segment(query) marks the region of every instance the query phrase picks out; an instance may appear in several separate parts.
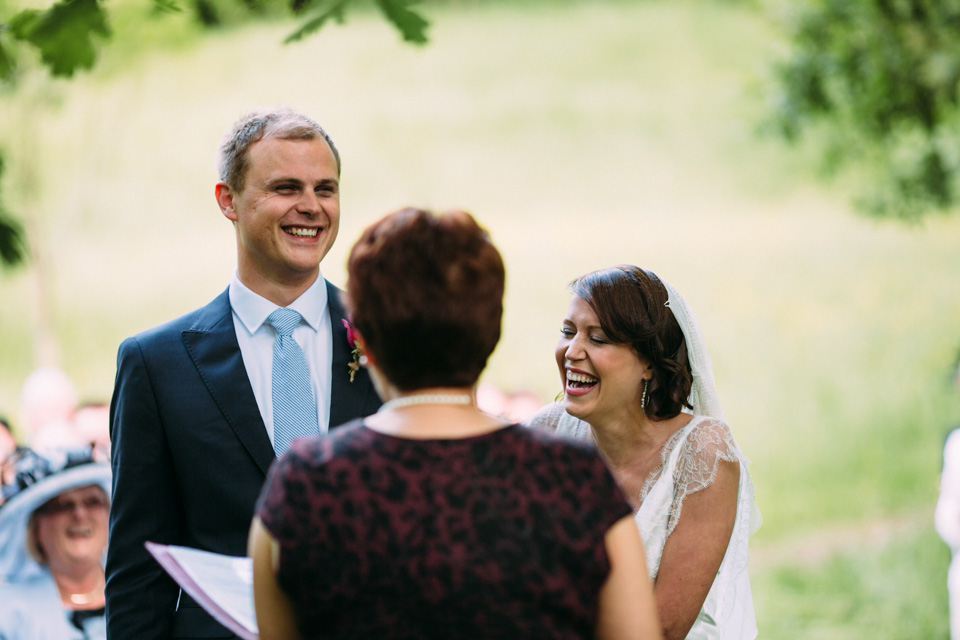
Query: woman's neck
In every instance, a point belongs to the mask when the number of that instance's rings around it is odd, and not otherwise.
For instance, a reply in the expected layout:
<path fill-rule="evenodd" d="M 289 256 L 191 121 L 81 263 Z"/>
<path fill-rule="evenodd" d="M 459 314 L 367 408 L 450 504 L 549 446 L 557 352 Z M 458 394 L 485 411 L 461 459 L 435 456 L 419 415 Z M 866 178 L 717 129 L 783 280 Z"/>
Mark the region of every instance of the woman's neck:
<path fill-rule="evenodd" d="M 609 423 L 591 424 L 591 429 L 599 451 L 634 510 L 639 509 L 642 503 L 642 494 L 647 481 L 661 465 L 663 448 L 669 438 L 690 421 L 691 416 L 682 413 L 672 418 L 660 421 L 652 421 L 644 417 L 632 424 L 622 423 L 611 424 Z"/>
<path fill-rule="evenodd" d="M 367 427 L 384 434 L 413 439 L 452 439 L 469 437 L 488 433 L 504 426 L 504 421 L 481 412 L 476 406 L 474 389 L 470 388 L 432 388 L 406 392 L 400 392 L 388 388 L 386 395 L 387 400 L 379 412 L 364 419 Z"/>
<path fill-rule="evenodd" d="M 53 573 L 64 606 L 70 609 L 88 609 L 101 607 L 104 603 L 104 597 L 105 577 L 102 568 L 97 564 L 86 568 L 64 572 L 58 571 Z"/>
<path fill-rule="evenodd" d="M 589 421 L 594 439 L 600 452 L 609 465 L 614 468 L 625 466 L 639 452 L 645 451 L 651 447 L 654 441 L 653 424 L 643 412 L 629 412 L 620 416 L 599 417 Z"/>
<path fill-rule="evenodd" d="M 599 451 L 612 469 L 627 468 L 646 461 L 655 453 L 659 453 L 663 446 L 670 437 L 689 422 L 692 417 L 687 414 L 682 413 L 665 420 L 651 420 L 645 414 L 627 417 L 617 420 L 590 422 L 591 430 Z"/>

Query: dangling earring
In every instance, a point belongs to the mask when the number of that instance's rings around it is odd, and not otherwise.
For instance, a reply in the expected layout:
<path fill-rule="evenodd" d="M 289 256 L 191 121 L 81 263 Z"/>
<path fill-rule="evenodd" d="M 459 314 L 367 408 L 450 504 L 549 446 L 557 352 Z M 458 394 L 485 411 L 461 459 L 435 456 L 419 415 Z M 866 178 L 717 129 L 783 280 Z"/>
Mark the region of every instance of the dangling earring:
<path fill-rule="evenodd" d="M 645 410 L 646 403 L 647 399 L 647 389 L 649 380 L 645 379 L 641 399 L 641 410 Z"/>

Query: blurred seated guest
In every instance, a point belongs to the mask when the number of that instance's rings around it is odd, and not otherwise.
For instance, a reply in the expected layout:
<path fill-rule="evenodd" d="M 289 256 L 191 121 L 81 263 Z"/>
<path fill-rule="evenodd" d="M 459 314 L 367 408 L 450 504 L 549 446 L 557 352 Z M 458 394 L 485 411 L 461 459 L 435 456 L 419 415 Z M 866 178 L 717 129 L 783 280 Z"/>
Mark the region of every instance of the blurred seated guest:
<path fill-rule="evenodd" d="M 57 367 L 48 366 L 36 369 L 27 378 L 21 388 L 20 401 L 21 425 L 24 429 L 24 440 L 29 447 L 41 455 L 57 451 L 78 449 L 86 445 L 76 429 L 73 420 L 78 401 L 77 387 L 66 373 Z"/>
<path fill-rule="evenodd" d="M 0 416 L 0 506 L 7 500 L 3 490 L 7 484 L 13 480 L 13 456 L 22 448 L 18 445 L 12 430 L 11 424 L 4 416 Z"/>
<path fill-rule="evenodd" d="M 17 448 L 17 444 L 16 439 L 13 433 L 11 424 L 4 416 L 0 416 L 0 460 L 3 460 Z"/>
<path fill-rule="evenodd" d="M 53 422 L 49 423 L 33 435 L 28 446 L 41 455 L 56 455 L 60 452 L 90 447 L 90 443 L 85 440 L 76 429 L 74 424 L 72 420 Z"/>
<path fill-rule="evenodd" d="M 0 465 L 19 448 L 16 438 L 13 433 L 11 424 L 4 416 L 0 416 Z M 12 479 L 12 472 L 9 475 L 5 474 L 0 475 L 0 483 L 5 484 Z"/>
<path fill-rule="evenodd" d="M 73 427 L 76 433 L 83 442 L 88 443 L 93 447 L 95 458 L 99 461 L 110 461 L 110 429 L 109 404 L 101 401 L 85 401 L 80 404 L 73 413 L 72 420 Z"/>
<path fill-rule="evenodd" d="M 19 425 L 22 429 L 21 434 L 25 444 L 36 450 L 48 446 L 56 448 L 62 445 L 74 445 L 78 440 L 70 435 L 72 431 L 71 420 L 78 401 L 78 391 L 72 379 L 61 369 L 51 366 L 44 366 L 36 369 L 27 376 L 21 388 L 19 403 Z"/>
<path fill-rule="evenodd" d="M 563 399 L 539 412 L 527 423 L 568 436 L 594 441 L 636 511 L 636 521 L 644 542 L 659 615 L 666 638 L 750 639 L 758 635 L 748 571 L 748 538 L 761 524 L 746 459 L 725 420 L 716 392 L 712 366 L 696 317 L 676 289 L 651 272 L 625 264 L 586 274 L 571 284 L 573 295 L 561 327 L 555 354 L 564 389 Z"/>
<path fill-rule="evenodd" d="M 477 383 L 474 393 L 475 405 L 483 412 L 496 417 L 502 417 L 507 413 L 509 400 L 507 394 L 494 384 L 487 382 Z"/>
<path fill-rule="evenodd" d="M 0 510 L 0 638 L 7 640 L 102 640 L 106 637 L 104 615 L 104 575 L 102 564 L 106 546 L 111 473 L 109 464 L 94 462 L 89 451 L 65 454 L 59 459 L 51 459 L 29 452 L 18 457 L 13 484 L 15 490 Z"/>
<path fill-rule="evenodd" d="M 539 410 L 543 406 L 543 401 L 537 394 L 532 391 L 526 390 L 519 390 L 510 394 L 507 400 L 505 416 L 512 422 L 521 422 L 527 419 Z"/>
<path fill-rule="evenodd" d="M 347 424 L 324 438 L 301 439 L 272 467 L 259 502 L 250 537 L 256 611 L 262 639 L 365 638 L 660 638 L 642 546 L 628 504 L 594 448 L 508 423 L 477 410 L 474 393 L 477 381 L 500 336 L 504 272 L 501 256 L 471 215 L 457 211 L 440 214 L 405 208 L 367 228 L 349 256 L 347 296 L 364 362 L 385 404 L 377 414 Z"/>
<path fill-rule="evenodd" d="M 521 390 L 507 393 L 490 383 L 479 383 L 475 392 L 476 404 L 480 410 L 491 415 L 499 417 L 509 422 L 521 422 L 535 413 L 542 407 L 543 402 L 533 391 Z"/>

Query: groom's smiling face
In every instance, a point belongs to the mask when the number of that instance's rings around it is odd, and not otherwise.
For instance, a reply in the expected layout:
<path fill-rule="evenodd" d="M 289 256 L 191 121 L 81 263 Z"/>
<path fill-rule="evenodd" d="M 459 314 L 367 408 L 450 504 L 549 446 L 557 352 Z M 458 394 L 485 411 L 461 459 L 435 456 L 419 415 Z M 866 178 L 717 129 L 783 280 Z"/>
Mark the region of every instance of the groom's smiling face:
<path fill-rule="evenodd" d="M 219 200 L 225 216 L 235 222 L 238 246 L 238 273 L 242 281 L 256 291 L 260 282 L 284 285 L 310 284 L 317 276 L 320 262 L 332 247 L 339 229 L 339 180 L 336 160 L 326 141 L 319 137 L 310 140 L 266 138 L 255 143 L 248 149 L 248 164 L 243 189 L 238 193 L 231 192 L 229 186 L 219 185 Z"/>

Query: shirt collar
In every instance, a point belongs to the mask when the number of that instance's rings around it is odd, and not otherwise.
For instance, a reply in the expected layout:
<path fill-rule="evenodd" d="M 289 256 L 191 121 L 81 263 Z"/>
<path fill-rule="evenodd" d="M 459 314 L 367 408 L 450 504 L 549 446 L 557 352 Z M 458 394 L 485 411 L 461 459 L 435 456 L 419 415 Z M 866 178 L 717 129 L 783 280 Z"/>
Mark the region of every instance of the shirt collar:
<path fill-rule="evenodd" d="M 271 313 L 280 307 L 256 293 L 243 284 L 235 270 L 229 288 L 229 298 L 232 310 L 251 334 L 256 333 Z M 316 281 L 288 307 L 299 312 L 314 331 L 319 330 L 322 317 L 327 305 L 327 289 L 322 274 L 318 274 Z"/>

